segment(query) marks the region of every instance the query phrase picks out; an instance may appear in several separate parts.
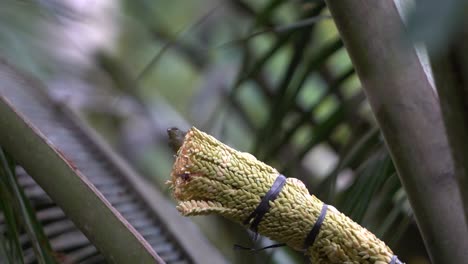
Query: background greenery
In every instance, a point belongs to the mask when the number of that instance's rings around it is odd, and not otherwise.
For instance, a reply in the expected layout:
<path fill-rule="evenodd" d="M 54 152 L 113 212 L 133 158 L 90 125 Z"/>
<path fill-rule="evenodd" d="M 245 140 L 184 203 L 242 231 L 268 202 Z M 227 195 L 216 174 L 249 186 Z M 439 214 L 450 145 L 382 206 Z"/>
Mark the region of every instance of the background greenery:
<path fill-rule="evenodd" d="M 213 135 L 237 149 L 250 152 L 289 176 L 301 179 L 313 194 L 333 205 L 385 241 L 405 261 L 412 264 L 429 262 L 409 204 L 352 65 L 325 4 L 321 1 L 237 0 L 170 1 L 166 0 L 112 1 L 31 1 L 4 0 L 0 2 L 0 56 L 32 73 L 46 83 L 52 98 L 81 112 L 110 144 L 158 188 L 169 194 L 165 182 L 169 177 L 174 155 L 167 144 L 166 129 L 173 126 L 186 129 L 193 125 Z M 271 249 L 257 254 L 232 250 L 233 243 L 250 243 L 248 232 L 216 217 L 199 217 L 194 219 L 209 239 L 234 263 L 304 263 L 300 255 L 285 249 Z M 423 17 L 417 11 L 411 29 L 418 38 L 425 38 L 423 27 L 417 23 Z M 255 244 L 262 245 L 271 243 L 262 238 Z"/>

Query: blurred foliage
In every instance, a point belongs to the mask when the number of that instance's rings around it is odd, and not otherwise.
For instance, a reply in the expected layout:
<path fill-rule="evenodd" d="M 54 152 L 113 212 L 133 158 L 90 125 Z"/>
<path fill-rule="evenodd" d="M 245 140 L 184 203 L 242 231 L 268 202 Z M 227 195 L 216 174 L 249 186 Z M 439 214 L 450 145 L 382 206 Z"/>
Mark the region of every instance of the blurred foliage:
<path fill-rule="evenodd" d="M 408 15 L 410 35 L 417 41 L 425 44 L 430 50 L 439 54 L 447 49 L 448 45 L 464 28 L 463 20 L 468 13 L 468 2 L 461 0 L 448 0 L 443 2 L 435 0 L 426 1 L 416 0 L 413 7 Z"/>
<path fill-rule="evenodd" d="M 19 235 L 23 232 L 27 234 L 38 263 L 51 264 L 56 263 L 55 257 L 48 239 L 44 232 L 42 227 L 37 218 L 34 210 L 18 181 L 15 171 L 15 163 L 8 158 L 1 147 L 0 149 L 0 215 L 2 215 L 5 229 L 5 233 L 0 234 L 1 243 L 0 260 L 3 259 L 2 263 L 25 263 L 23 256 L 24 254 L 21 241 L 25 239 Z"/>
<path fill-rule="evenodd" d="M 289 176 L 301 179 L 313 194 L 336 207 L 375 233 L 392 247 L 408 263 L 429 263 L 410 208 L 351 63 L 323 1 L 306 0 L 288 1 L 280 0 L 170 1 L 166 0 L 114 1 L 99 1 L 95 6 L 71 1 L 20 1 L 9 0 L 0 2 L 0 55 L 30 71 L 48 83 L 52 97 L 84 113 L 92 124 L 137 168 L 163 190 L 171 168 L 173 154 L 167 143 L 165 130 L 173 125 L 185 129 L 192 125 L 206 131 L 239 150 L 251 152 Z M 279 263 L 303 263 L 300 254 L 284 249 L 276 249 L 257 254 L 232 251 L 233 237 L 227 234 L 232 227 L 218 219 L 206 218 L 206 222 L 198 220 L 210 239 L 234 262 Z M 416 11 L 414 16 L 416 32 L 426 33 L 418 25 L 428 25 Z M 236 233 L 238 241 L 249 239 L 246 231 Z M 261 238 L 260 244 L 269 243 Z"/>

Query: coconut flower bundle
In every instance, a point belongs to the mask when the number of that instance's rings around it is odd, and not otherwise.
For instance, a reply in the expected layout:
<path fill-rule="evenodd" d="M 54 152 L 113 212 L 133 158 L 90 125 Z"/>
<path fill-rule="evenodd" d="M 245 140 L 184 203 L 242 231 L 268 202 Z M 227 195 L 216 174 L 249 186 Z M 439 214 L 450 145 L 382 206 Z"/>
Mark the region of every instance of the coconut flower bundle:
<path fill-rule="evenodd" d="M 221 215 L 250 229 L 255 232 L 287 245 L 296 250 L 303 251 L 313 264 L 338 263 L 355 264 L 359 263 L 388 264 L 402 263 L 385 243 L 378 239 L 375 235 L 346 216 L 330 205 L 326 205 L 308 191 L 304 184 L 298 179 L 285 177 L 272 167 L 258 160 L 251 154 L 238 151 L 224 144 L 213 137 L 192 127 L 181 140 L 173 167 L 169 183 L 173 191 L 174 197 L 179 201 L 177 209 L 185 216 L 216 214 Z"/>

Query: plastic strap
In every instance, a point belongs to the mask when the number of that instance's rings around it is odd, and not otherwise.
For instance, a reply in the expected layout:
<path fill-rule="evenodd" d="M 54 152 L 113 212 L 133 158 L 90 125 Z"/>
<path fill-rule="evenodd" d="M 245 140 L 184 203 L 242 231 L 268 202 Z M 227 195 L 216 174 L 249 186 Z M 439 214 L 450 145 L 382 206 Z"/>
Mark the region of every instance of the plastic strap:
<path fill-rule="evenodd" d="M 244 220 L 243 224 L 245 225 L 249 224 L 253 217 L 253 220 L 250 225 L 250 229 L 256 233 L 257 233 L 258 226 L 261 221 L 263 217 L 270 208 L 270 201 L 274 201 L 278 196 L 286 182 L 286 178 L 283 174 L 279 174 L 270 189 L 266 194 L 261 200 L 261 201 L 254 211 Z"/>
<path fill-rule="evenodd" d="M 317 236 L 318 235 L 323 222 L 326 216 L 327 211 L 328 209 L 328 205 L 324 203 L 322 207 L 321 212 L 314 225 L 312 229 L 308 235 L 307 236 L 304 242 L 303 249 L 305 250 L 313 245 Z"/>

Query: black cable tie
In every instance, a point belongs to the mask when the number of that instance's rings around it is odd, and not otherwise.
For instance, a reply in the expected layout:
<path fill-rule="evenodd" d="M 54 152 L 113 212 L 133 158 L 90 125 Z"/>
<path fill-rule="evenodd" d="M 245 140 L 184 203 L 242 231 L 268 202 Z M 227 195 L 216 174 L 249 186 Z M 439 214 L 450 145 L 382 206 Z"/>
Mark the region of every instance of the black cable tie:
<path fill-rule="evenodd" d="M 391 259 L 390 264 L 404 264 L 404 263 L 400 261 L 396 255 L 393 255 Z"/>
<path fill-rule="evenodd" d="M 327 211 L 328 209 L 328 205 L 324 203 L 322 207 L 321 212 L 314 225 L 312 229 L 304 241 L 303 249 L 305 250 L 313 245 L 317 236 L 318 235 L 323 222 L 326 216 Z"/>
<path fill-rule="evenodd" d="M 274 248 L 286 246 L 286 244 L 284 243 L 277 243 L 279 244 L 274 244 L 260 248 L 258 248 L 246 247 L 238 244 L 234 244 L 234 250 L 244 250 L 257 252 L 272 248 Z"/>
<path fill-rule="evenodd" d="M 270 208 L 270 201 L 274 201 L 278 196 L 286 182 L 286 178 L 283 174 L 279 174 L 270 189 L 266 194 L 261 200 L 259 204 L 253 212 L 244 220 L 243 224 L 245 225 L 249 224 L 253 217 L 253 221 L 250 225 L 250 229 L 256 233 L 255 238 L 256 240 L 258 226 L 261 221 L 263 217 Z"/>

